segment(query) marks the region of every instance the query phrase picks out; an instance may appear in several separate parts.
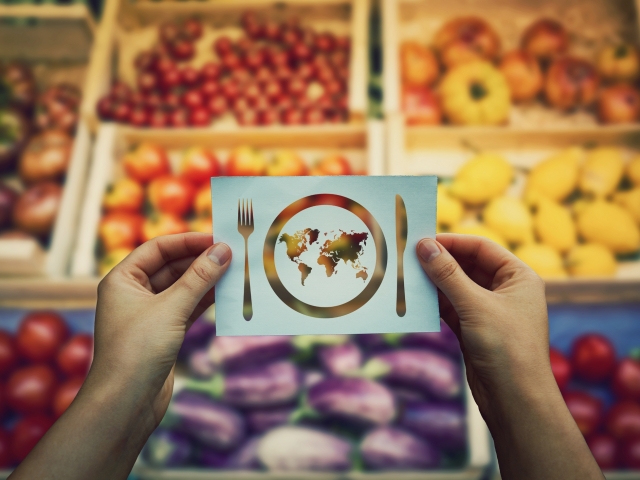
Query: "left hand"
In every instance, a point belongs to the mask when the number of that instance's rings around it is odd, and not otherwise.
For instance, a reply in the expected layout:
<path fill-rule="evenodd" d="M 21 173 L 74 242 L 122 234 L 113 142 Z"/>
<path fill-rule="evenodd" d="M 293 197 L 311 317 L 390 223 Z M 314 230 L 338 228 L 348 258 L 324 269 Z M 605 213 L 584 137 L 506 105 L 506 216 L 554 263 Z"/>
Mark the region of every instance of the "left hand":
<path fill-rule="evenodd" d="M 134 390 L 135 397 L 145 405 L 144 411 L 152 412 L 151 424 L 158 424 L 166 412 L 173 389 L 173 367 L 186 332 L 192 324 L 214 301 L 214 286 L 229 266 L 232 251 L 223 243 L 212 245 L 212 236 L 207 234 L 187 233 L 156 238 L 137 248 L 105 277 L 99 285 L 95 330 L 95 355 L 86 388 L 95 382 L 106 383 L 125 382 L 127 391 Z"/>

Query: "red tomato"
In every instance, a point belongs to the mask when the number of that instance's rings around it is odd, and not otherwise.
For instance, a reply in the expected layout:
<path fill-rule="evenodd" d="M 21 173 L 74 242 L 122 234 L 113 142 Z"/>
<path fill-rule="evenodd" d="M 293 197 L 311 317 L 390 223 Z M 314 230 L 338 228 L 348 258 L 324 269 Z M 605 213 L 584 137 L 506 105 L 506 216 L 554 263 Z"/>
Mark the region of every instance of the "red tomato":
<path fill-rule="evenodd" d="M 54 420 L 49 416 L 41 414 L 35 414 L 21 419 L 15 426 L 10 437 L 10 450 L 13 461 L 17 463 L 21 462 L 35 446 L 53 424 Z"/>
<path fill-rule="evenodd" d="M 197 185 L 205 184 L 209 182 L 211 177 L 218 176 L 221 174 L 221 166 L 216 156 L 212 153 L 203 148 L 194 147 L 186 151 L 180 163 L 180 174 L 189 181 Z"/>
<path fill-rule="evenodd" d="M 596 431 L 602 421 L 603 411 L 603 405 L 600 400 L 584 392 L 566 392 L 563 396 L 569 410 L 582 434 L 586 436 Z"/>
<path fill-rule="evenodd" d="M 106 211 L 110 212 L 119 211 L 124 212 L 137 213 L 141 210 L 144 200 L 144 190 L 141 184 L 129 178 L 125 177 L 114 182 L 108 189 L 103 200 L 103 206 Z"/>
<path fill-rule="evenodd" d="M 625 400 L 614 405 L 609 411 L 606 421 L 606 427 L 611 434 L 618 439 L 626 439 L 640 437 L 640 404 L 629 400 Z"/>
<path fill-rule="evenodd" d="M 319 161 L 311 170 L 311 175 L 352 175 L 352 170 L 349 161 L 343 156 L 336 154 L 331 154 Z"/>
<path fill-rule="evenodd" d="M 162 148 L 147 144 L 142 144 L 133 151 L 126 155 L 123 161 L 125 172 L 132 178 L 142 183 L 146 183 L 156 178 L 169 173 L 170 169 L 169 161 L 166 153 Z"/>
<path fill-rule="evenodd" d="M 4 385 L 0 383 L 0 420 L 4 415 L 5 413 L 7 408 L 6 401 L 6 389 Z"/>
<path fill-rule="evenodd" d="M 69 331 L 67 326 L 64 320 L 61 316 L 54 312 L 41 311 L 28 314 L 22 321 L 18 329 L 16 340 L 17 349 L 19 354 L 26 359 L 33 362 L 47 362 L 54 359 L 58 351 L 68 337 Z"/>
<path fill-rule="evenodd" d="M 57 386 L 57 380 L 56 375 L 53 369 L 46 365 L 35 365 L 18 369 L 10 376 L 6 386 L 6 397 L 7 403 L 15 412 L 26 414 L 26 413 L 43 412 L 47 411 L 51 407 L 52 398 Z"/>
<path fill-rule="evenodd" d="M 640 401 L 640 361 L 632 358 L 624 358 L 617 366 L 614 372 L 612 382 L 612 386 L 615 393 L 619 398 Z"/>
<path fill-rule="evenodd" d="M 150 202 L 154 208 L 161 212 L 181 216 L 185 215 L 192 209 L 195 190 L 191 183 L 183 178 L 171 175 L 167 175 L 156 179 L 151 182 L 148 188 L 148 194 Z"/>
<path fill-rule="evenodd" d="M 6 468 L 10 467 L 12 463 L 11 459 L 10 446 L 10 439 L 8 433 L 4 430 L 0 428 L 0 468 Z"/>
<path fill-rule="evenodd" d="M 153 215 L 146 219 L 142 227 L 142 241 L 145 242 L 162 235 L 168 235 L 189 232 L 189 225 L 181 217 L 171 214 L 161 214 L 157 215 Z"/>
<path fill-rule="evenodd" d="M 0 376 L 3 376 L 10 372 L 17 364 L 17 354 L 14 340 L 12 336 L 6 332 L 0 330 Z"/>
<path fill-rule="evenodd" d="M 86 334 L 78 334 L 70 339 L 61 349 L 57 357 L 57 364 L 60 370 L 69 376 L 86 376 L 89 370 L 93 356 L 93 336 Z"/>
<path fill-rule="evenodd" d="M 624 467 L 631 469 L 636 470 L 640 469 L 640 436 L 632 439 L 625 441 L 622 446 L 621 451 L 622 463 Z"/>
<path fill-rule="evenodd" d="M 616 364 L 616 353 L 614 348 L 610 341 L 604 336 L 597 334 L 586 334 L 576 339 L 573 345 L 571 357 L 572 365 L 575 373 L 584 380 L 594 382 L 602 381 L 610 377 Z"/>
<path fill-rule="evenodd" d="M 194 210 L 198 216 L 205 215 L 211 217 L 212 211 L 212 207 L 211 190 L 210 185 L 203 185 L 198 191 L 195 197 L 194 204 Z"/>
<path fill-rule="evenodd" d="M 554 348 L 550 348 L 550 362 L 553 375 L 560 389 L 563 390 L 567 385 L 571 377 L 571 366 L 569 362 L 563 354 Z"/>
<path fill-rule="evenodd" d="M 597 463 L 602 470 L 611 470 L 616 468 L 619 462 L 618 445 L 615 438 L 608 434 L 596 434 L 588 439 L 587 443 Z"/>
<path fill-rule="evenodd" d="M 141 215 L 132 213 L 120 212 L 113 212 L 105 215 L 100 221 L 98 235 L 106 251 L 111 252 L 121 248 L 135 248 L 140 242 L 142 224 L 144 219 Z"/>
<path fill-rule="evenodd" d="M 77 377 L 69 380 L 60 385 L 60 386 L 55 394 L 53 402 L 53 411 L 56 418 L 59 418 L 68 408 L 72 403 L 84 382 L 84 377 Z"/>

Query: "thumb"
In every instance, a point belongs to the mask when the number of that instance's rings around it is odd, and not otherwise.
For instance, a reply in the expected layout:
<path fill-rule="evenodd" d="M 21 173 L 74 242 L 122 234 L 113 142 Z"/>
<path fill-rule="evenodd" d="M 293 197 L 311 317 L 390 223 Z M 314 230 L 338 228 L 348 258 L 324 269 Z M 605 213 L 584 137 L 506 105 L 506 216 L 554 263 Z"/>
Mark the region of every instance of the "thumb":
<path fill-rule="evenodd" d="M 183 304 L 183 306 L 191 311 L 196 307 L 205 294 L 211 290 L 227 269 L 230 263 L 231 255 L 231 250 L 225 243 L 217 243 L 209 248 L 193 261 L 189 267 L 177 281 L 166 291 L 169 297 Z"/>
<path fill-rule="evenodd" d="M 477 294 L 477 285 L 467 276 L 453 256 L 439 243 L 435 239 L 425 238 L 418 243 L 417 248 L 418 255 L 421 265 L 428 276 L 449 300 L 456 311 L 464 302 L 468 303 L 469 299 Z"/>

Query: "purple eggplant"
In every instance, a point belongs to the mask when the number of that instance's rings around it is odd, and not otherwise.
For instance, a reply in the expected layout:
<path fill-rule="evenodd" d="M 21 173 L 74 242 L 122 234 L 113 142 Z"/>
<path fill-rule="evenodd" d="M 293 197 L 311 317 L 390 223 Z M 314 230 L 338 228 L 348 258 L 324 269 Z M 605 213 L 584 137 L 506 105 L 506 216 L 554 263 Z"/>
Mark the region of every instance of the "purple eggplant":
<path fill-rule="evenodd" d="M 465 411 L 461 404 L 438 404 L 413 402 L 406 404 L 398 423 L 405 428 L 429 440 L 434 444 L 446 450 L 459 450 L 465 448 L 467 435 Z"/>
<path fill-rule="evenodd" d="M 441 321 L 441 332 L 415 333 L 410 333 L 405 335 L 400 338 L 400 345 L 407 347 L 424 347 L 428 349 L 433 349 L 454 357 L 459 358 L 461 354 L 460 345 L 458 339 L 455 334 L 445 322 Z"/>
<path fill-rule="evenodd" d="M 295 426 L 284 426 L 275 429 L 266 434 L 260 441 L 258 448 L 258 457 L 260 461 L 268 470 L 277 471 L 345 471 L 351 467 L 350 457 L 352 448 L 350 443 L 337 436 L 314 429 Z"/>
<path fill-rule="evenodd" d="M 142 452 L 143 459 L 150 465 L 156 467 L 176 467 L 186 465 L 192 454 L 192 446 L 187 436 L 180 432 L 162 428 L 158 428 L 149 438 Z"/>
<path fill-rule="evenodd" d="M 264 407 L 283 405 L 293 402 L 297 397 L 302 385 L 302 375 L 292 362 L 286 361 L 280 361 L 263 366 L 226 374 L 219 374 L 207 381 L 192 380 L 187 384 L 189 389 L 204 392 L 213 397 L 233 406 L 245 408 Z"/>
<path fill-rule="evenodd" d="M 401 404 L 405 404 L 408 402 L 423 402 L 429 399 L 427 394 L 422 391 L 402 386 L 391 386 L 390 389 L 397 401 Z"/>
<path fill-rule="evenodd" d="M 325 371 L 334 376 L 340 376 L 359 370 L 362 364 L 362 351 L 353 343 L 350 342 L 339 345 L 325 346 L 319 348 L 318 354 L 319 360 Z"/>
<path fill-rule="evenodd" d="M 179 358 L 187 358 L 195 351 L 206 347 L 215 335 L 216 328 L 214 323 L 207 320 L 202 316 L 195 321 L 191 327 L 186 333 L 179 354 Z"/>
<path fill-rule="evenodd" d="M 388 343 L 383 335 L 384 334 L 359 334 L 354 336 L 356 342 L 367 351 L 378 351 L 387 347 L 388 347 Z"/>
<path fill-rule="evenodd" d="M 179 429 L 197 440 L 205 446 L 223 451 L 232 449 L 238 445 L 244 437 L 246 427 L 243 417 L 236 411 L 228 406 L 219 403 L 204 395 L 194 392 L 183 390 L 174 397 L 169 409 L 170 415 L 177 418 Z"/>
<path fill-rule="evenodd" d="M 210 349 L 210 355 L 212 360 L 215 364 L 228 370 L 233 370 L 263 364 L 270 361 L 282 359 L 287 357 L 295 350 L 290 337 L 286 336 L 250 336 L 248 337 L 216 337 L 211 344 Z"/>
<path fill-rule="evenodd" d="M 362 369 L 364 375 L 375 378 L 381 378 L 388 382 L 422 390 L 438 400 L 449 400 L 458 397 L 462 391 L 462 372 L 459 364 L 447 356 L 433 351 L 410 349 L 404 349 L 384 353 L 373 356 Z"/>
<path fill-rule="evenodd" d="M 309 389 L 306 398 L 307 405 L 293 417 L 304 418 L 308 413 L 314 416 L 341 418 L 362 424 L 384 425 L 392 421 L 396 414 L 396 408 L 393 396 L 387 387 L 375 381 L 363 378 L 350 378 L 330 377 L 318 383 Z"/>
<path fill-rule="evenodd" d="M 303 384 L 305 388 L 309 388 L 319 382 L 325 379 L 326 375 L 322 372 L 317 370 L 305 370 L 303 373 Z"/>
<path fill-rule="evenodd" d="M 252 410 L 245 412 L 245 419 L 250 430 L 256 433 L 262 433 L 275 427 L 288 423 L 295 409 L 294 407 L 289 406 L 273 408 Z"/>
<path fill-rule="evenodd" d="M 240 470 L 252 470 L 259 469 L 261 466 L 258 457 L 258 446 L 260 441 L 260 437 L 252 437 L 245 441 L 237 450 L 232 453 L 225 464 L 225 468 Z"/>
<path fill-rule="evenodd" d="M 438 450 L 431 445 L 428 441 L 396 427 L 380 427 L 366 434 L 360 445 L 360 454 L 365 465 L 369 468 L 377 470 L 410 470 L 431 469 L 440 466 L 441 456 Z"/>
<path fill-rule="evenodd" d="M 201 379 L 210 379 L 218 370 L 217 366 L 213 364 L 209 356 L 208 350 L 206 348 L 193 351 L 188 358 L 188 368 L 193 377 Z"/>
<path fill-rule="evenodd" d="M 197 456 L 197 466 L 209 469 L 221 469 L 226 468 L 229 460 L 229 453 L 221 452 L 215 449 L 209 448 L 201 448 Z"/>

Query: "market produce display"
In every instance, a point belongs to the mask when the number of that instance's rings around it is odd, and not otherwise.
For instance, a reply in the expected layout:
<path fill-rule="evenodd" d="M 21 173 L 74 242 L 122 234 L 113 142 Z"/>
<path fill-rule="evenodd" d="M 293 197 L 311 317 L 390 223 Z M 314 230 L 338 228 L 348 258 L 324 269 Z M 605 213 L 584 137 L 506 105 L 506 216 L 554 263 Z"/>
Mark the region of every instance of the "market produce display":
<path fill-rule="evenodd" d="M 442 332 L 399 335 L 216 337 L 214 324 L 200 318 L 188 333 L 179 356 L 178 371 L 187 377 L 184 388 L 175 393 L 162 425 L 150 438 L 141 456 L 147 465 L 159 468 L 197 467 L 206 469 L 290 471 L 347 471 L 353 469 L 382 470 L 411 470 L 459 468 L 465 465 L 468 448 L 466 413 L 458 338 L 442 323 Z"/>
<path fill-rule="evenodd" d="M 80 93 L 74 86 L 62 83 L 52 85 L 40 92 L 30 66 L 20 63 L 11 63 L 0 67 L 0 238 L 14 239 L 21 238 L 34 238 L 47 245 L 60 205 L 64 180 L 70 158 L 77 121 Z"/>
<path fill-rule="evenodd" d="M 55 311 L 34 311 L 26 314 L 21 320 L 15 333 L 11 333 L 0 326 L 0 373 L 1 383 L 0 394 L 0 468 L 10 468 L 22 461 L 55 421 L 69 407 L 79 390 L 88 372 L 93 356 L 93 335 L 72 332 L 65 318 Z"/>
<path fill-rule="evenodd" d="M 135 60 L 136 85 L 128 85 L 121 80 L 115 81 L 108 92 L 96 105 L 99 117 L 104 120 L 130 124 L 139 127 L 207 127 L 220 117 L 232 116 L 239 125 L 291 125 L 345 122 L 348 118 L 348 91 L 350 39 L 327 31 L 317 31 L 293 17 L 282 23 L 262 19 L 253 12 L 246 12 L 237 28 L 244 33 L 241 38 L 217 32 L 197 18 L 190 18 L 181 23 L 164 23 L 158 27 L 157 42 L 152 49 L 141 52 Z"/>
<path fill-rule="evenodd" d="M 613 124 L 636 122 L 640 115 L 640 94 L 636 82 L 640 74 L 640 50 L 634 45 L 622 43 L 605 46 L 591 58 L 583 58 L 572 53 L 571 34 L 560 21 L 547 18 L 538 19 L 522 32 L 518 48 L 502 53 L 502 40 L 488 20 L 475 16 L 464 16 L 447 20 L 431 39 L 414 39 L 403 42 L 400 47 L 401 104 L 408 125 L 435 125 L 447 122 L 454 125 L 503 125 L 511 122 L 513 104 L 528 106 L 537 103 L 547 108 L 565 112 L 585 111 L 602 123 Z"/>
<path fill-rule="evenodd" d="M 640 185 L 637 173 L 640 157 L 636 154 L 628 159 L 619 148 L 602 146 L 593 148 L 573 147 L 559 152 L 537 163 L 524 175 L 522 188 L 511 187 L 518 173 L 503 156 L 487 152 L 477 154 L 462 166 L 452 180 L 442 181 L 438 187 L 437 219 L 439 231 L 478 235 L 486 237 L 510 249 L 544 278 L 613 276 L 617 273 L 618 260 L 637 260 L 640 249 Z"/>
<path fill-rule="evenodd" d="M 104 275 L 140 244 L 158 236 L 193 231 L 212 234 L 210 177 L 224 175 L 235 176 L 330 175 L 350 175 L 355 173 L 348 159 L 337 153 L 331 153 L 319 158 L 309 167 L 301 155 L 291 150 L 280 150 L 271 154 L 246 146 L 239 147 L 224 155 L 203 147 L 194 147 L 181 151 L 169 151 L 154 145 L 143 143 L 134 148 L 122 158 L 122 167 L 125 175 L 115 180 L 108 188 L 103 199 L 103 212 L 98 231 L 101 252 L 98 272 Z"/>
<path fill-rule="evenodd" d="M 570 350 L 566 355 L 552 347 L 550 351 L 552 371 L 561 390 L 568 408 L 583 435 L 599 466 L 604 470 L 635 469 L 640 469 L 640 367 L 637 351 L 621 357 L 612 342 L 604 335 L 597 333 L 585 333 L 574 340 Z M 605 389 L 605 396 L 598 393 Z"/>

